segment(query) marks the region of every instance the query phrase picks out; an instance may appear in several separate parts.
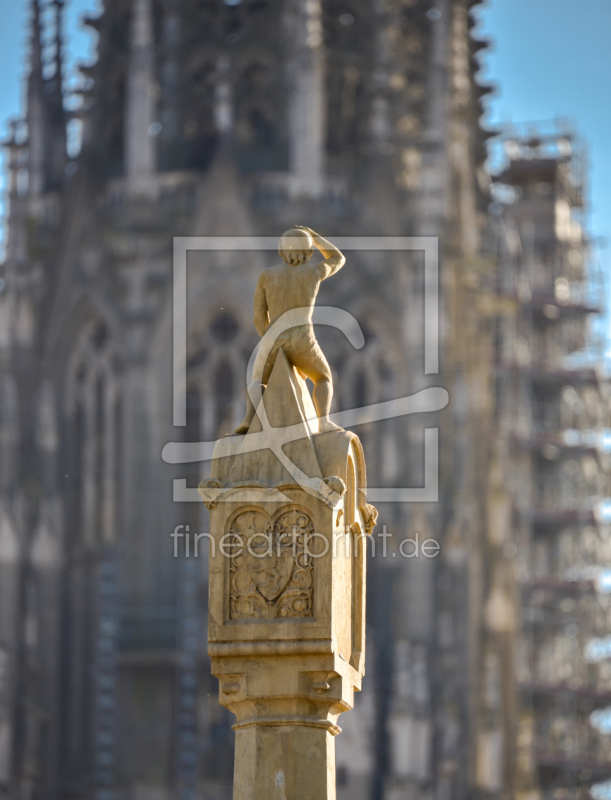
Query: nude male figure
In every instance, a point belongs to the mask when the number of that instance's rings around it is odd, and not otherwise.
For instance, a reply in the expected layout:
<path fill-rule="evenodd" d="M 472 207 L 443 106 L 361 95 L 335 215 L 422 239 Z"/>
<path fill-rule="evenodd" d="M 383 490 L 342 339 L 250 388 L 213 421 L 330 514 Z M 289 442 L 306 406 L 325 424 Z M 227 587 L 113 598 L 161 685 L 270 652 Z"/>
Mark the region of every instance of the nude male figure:
<path fill-rule="evenodd" d="M 282 348 L 290 363 L 305 377 L 314 383 L 313 400 L 319 420 L 319 431 L 342 430 L 328 419 L 333 392 L 331 371 L 325 357 L 316 340 L 312 323 L 312 312 L 321 281 L 338 272 L 345 263 L 345 258 L 339 249 L 309 228 L 302 226 L 296 226 L 284 233 L 279 242 L 279 253 L 284 263 L 264 270 L 259 277 L 254 297 L 254 324 L 261 338 L 270 326 L 288 310 L 305 308 L 303 323 L 280 334 L 274 343 L 263 370 L 261 384 L 267 385 L 278 350 Z M 245 434 L 256 412 L 248 391 L 246 417 L 236 430 L 235 434 Z M 316 264 L 307 264 L 312 257 L 314 245 L 322 253 L 324 260 Z"/>

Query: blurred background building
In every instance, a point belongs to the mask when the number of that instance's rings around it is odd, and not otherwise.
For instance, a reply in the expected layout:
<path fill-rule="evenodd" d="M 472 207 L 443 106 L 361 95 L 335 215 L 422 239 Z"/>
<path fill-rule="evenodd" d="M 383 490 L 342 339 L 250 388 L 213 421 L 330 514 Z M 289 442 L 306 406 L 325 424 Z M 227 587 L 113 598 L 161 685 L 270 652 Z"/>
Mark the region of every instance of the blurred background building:
<path fill-rule="evenodd" d="M 32 1 L 26 107 L 5 144 L 9 155 L 10 202 L 0 321 L 0 794 L 16 800 L 226 800 L 232 796 L 233 736 L 230 717 L 219 704 L 206 653 L 207 549 L 174 558 L 173 530 L 206 531 L 208 517 L 195 491 L 207 465 L 168 466 L 160 457 L 165 442 L 211 440 L 230 431 L 242 418 L 246 362 L 257 340 L 251 318 L 255 281 L 273 253 L 192 252 L 188 262 L 187 426 L 172 426 L 172 248 L 175 235 L 276 236 L 297 221 L 329 236 L 436 236 L 440 241 L 441 355 L 438 374 L 424 360 L 424 266 L 421 252 L 352 252 L 341 275 L 321 287 L 320 302 L 350 310 L 364 327 L 366 346 L 357 352 L 334 330 L 319 335 L 335 371 L 336 408 L 354 408 L 443 384 L 452 398 L 444 412 L 359 426 L 373 487 L 423 487 L 425 429 L 439 427 L 439 502 L 381 504 L 375 556 L 369 559 L 367 678 L 336 746 L 339 800 L 455 800 L 483 798 L 534 800 L 588 798 L 591 785 L 611 777 L 611 671 L 605 659 L 609 621 L 609 390 L 601 370 L 604 328 L 592 320 L 604 310 L 606 290 L 587 236 L 585 158 L 575 133 L 561 126 L 503 132 L 505 161 L 493 176 L 487 170 L 482 98 L 490 89 L 475 79 L 484 42 L 472 37 L 474 0 L 106 0 L 100 17 L 87 21 L 99 34 L 97 61 L 83 70 L 82 106 L 68 115 L 63 101 L 62 0 Z M 438 539 L 442 550 L 436 559 L 402 557 L 398 543 L 416 535 Z M 82 136 L 79 155 L 66 156 L 66 133 Z"/>
<path fill-rule="evenodd" d="M 610 561 L 609 472 L 608 424 L 609 384 L 601 373 L 607 335 L 595 318 L 604 310 L 607 292 L 606 280 L 597 263 L 586 225 L 586 160 L 582 143 L 565 123 L 508 130 L 503 141 L 506 157 L 503 170 L 495 176 L 497 197 L 506 202 L 493 204 L 497 270 L 495 278 L 499 296 L 514 304 L 513 312 L 498 322 L 496 336 L 497 424 L 502 482 L 506 488 L 500 507 L 509 510 L 510 517 L 495 532 L 504 553 L 518 552 L 517 589 L 521 596 L 515 671 L 517 702 L 516 789 L 524 793 L 537 788 L 549 797 L 588 797 L 588 785 L 608 779 L 611 740 L 608 735 L 609 666 L 592 651 L 592 642 L 609 629 L 608 565 Z"/>

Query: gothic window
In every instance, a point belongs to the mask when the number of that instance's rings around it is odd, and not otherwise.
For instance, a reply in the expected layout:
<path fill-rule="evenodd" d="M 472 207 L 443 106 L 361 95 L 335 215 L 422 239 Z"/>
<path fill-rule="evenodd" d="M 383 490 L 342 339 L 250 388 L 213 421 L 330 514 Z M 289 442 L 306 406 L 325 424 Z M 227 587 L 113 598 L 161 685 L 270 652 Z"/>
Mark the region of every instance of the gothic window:
<path fill-rule="evenodd" d="M 333 161 L 338 159 L 337 168 L 350 166 L 346 162 L 361 138 L 363 122 L 369 116 L 364 104 L 366 99 L 364 75 L 368 73 L 372 57 L 371 38 L 367 35 L 368 25 L 367 12 L 362 5 L 342 2 L 332 2 L 324 5 L 323 12 L 324 35 L 329 63 L 326 74 L 327 88 L 327 147 Z"/>
<path fill-rule="evenodd" d="M 93 461 L 94 485 L 102 490 L 96 492 L 96 505 L 94 515 L 94 538 L 99 540 L 104 529 L 104 514 L 105 482 L 106 478 L 104 464 L 106 452 L 105 447 L 106 403 L 105 381 L 103 375 L 98 375 L 96 380 L 95 393 L 95 424 L 92 433 L 94 437 L 93 447 L 94 451 Z"/>
<path fill-rule="evenodd" d="M 286 106 L 286 76 L 280 64 L 281 54 L 276 45 L 283 5 L 262 0 L 219 0 L 190 4 L 185 10 L 181 30 L 181 53 L 184 94 L 181 98 L 183 129 L 186 145 L 184 159 L 187 167 L 205 169 L 214 153 L 220 130 L 233 129 L 239 168 L 245 171 L 255 169 L 276 170 L 286 168 L 287 148 L 283 141 Z"/>
<path fill-rule="evenodd" d="M 360 351 L 353 350 L 349 344 L 340 339 L 323 340 L 323 347 L 333 365 L 334 381 L 336 394 L 332 410 L 365 409 L 371 405 L 397 397 L 397 374 L 393 366 L 393 342 L 388 342 L 365 330 L 366 346 Z M 362 442 L 370 469 L 391 486 L 402 469 L 401 438 L 404 427 L 399 420 L 385 420 L 375 424 L 376 436 L 368 435 L 374 428 L 372 424 L 359 425 L 355 430 Z"/>
<path fill-rule="evenodd" d="M 213 320 L 211 326 L 211 333 L 218 342 L 225 344 L 231 342 L 237 334 L 239 329 L 239 325 L 233 316 L 225 311 L 221 311 Z"/>
<path fill-rule="evenodd" d="M 68 383 L 69 415 L 71 450 L 68 474 L 72 476 L 70 483 L 74 512 L 72 524 L 79 540 L 89 545 L 112 541 L 116 536 L 120 454 L 120 403 L 117 381 L 115 356 L 106 325 L 99 323 L 89 327 L 82 337 L 71 359 Z"/>
<path fill-rule="evenodd" d="M 246 387 L 246 365 L 256 343 L 240 324 L 235 315 L 226 309 L 222 309 L 207 324 L 205 328 L 192 333 L 189 346 L 188 367 L 187 419 L 189 441 L 212 440 L 231 431 L 239 422 L 238 418 L 244 411 L 244 394 Z"/>
<path fill-rule="evenodd" d="M 271 171 L 278 170 L 286 166 L 285 161 L 286 150 L 278 140 L 278 126 L 274 124 L 274 112 L 267 104 L 260 100 L 253 104 L 252 97 L 243 97 L 242 104 L 242 110 L 236 103 L 236 110 L 239 111 L 236 122 L 236 134 L 238 149 L 239 164 L 242 171 L 264 170 Z"/>
<path fill-rule="evenodd" d="M 67 399 L 66 439 L 69 443 L 66 468 L 68 499 L 66 506 L 69 514 L 67 521 L 69 568 L 67 575 L 67 614 L 66 659 L 71 668 L 66 682 L 65 702 L 66 724 L 66 755 L 71 770 L 78 770 L 91 757 L 92 703 L 96 634 L 95 615 L 97 570 L 96 561 L 77 557 L 83 548 L 101 550 L 105 545 L 116 540 L 119 523 L 118 506 L 120 494 L 121 465 L 121 401 L 116 353 L 106 324 L 98 321 L 87 325 L 78 338 L 68 365 L 66 393 Z"/>
<path fill-rule="evenodd" d="M 189 96 L 182 113 L 182 132 L 183 138 L 182 155 L 175 154 L 175 167 L 205 169 L 209 163 L 216 143 L 217 133 L 214 121 L 214 108 L 215 78 L 217 70 L 215 61 L 204 55 L 200 50 L 196 50 L 194 55 L 185 66 L 185 84 L 190 87 Z"/>

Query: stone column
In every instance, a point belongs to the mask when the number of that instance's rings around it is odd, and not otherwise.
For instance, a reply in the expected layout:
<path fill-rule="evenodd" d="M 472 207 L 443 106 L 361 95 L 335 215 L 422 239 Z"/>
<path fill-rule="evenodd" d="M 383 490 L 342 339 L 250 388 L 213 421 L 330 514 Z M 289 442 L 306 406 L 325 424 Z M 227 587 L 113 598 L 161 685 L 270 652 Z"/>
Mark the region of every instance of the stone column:
<path fill-rule="evenodd" d="M 210 479 L 200 485 L 200 492 L 210 511 L 209 651 L 213 673 L 220 681 L 220 703 L 237 715 L 234 800 L 332 800 L 335 796 L 335 737 L 339 732 L 338 715 L 352 708 L 354 692 L 360 690 L 364 666 L 366 536 L 373 528 L 376 512 L 366 501 L 364 458 L 358 437 L 342 430 L 318 433 L 318 422 L 307 387 L 280 350 L 256 416 L 246 436 L 225 437 L 216 446 Z"/>

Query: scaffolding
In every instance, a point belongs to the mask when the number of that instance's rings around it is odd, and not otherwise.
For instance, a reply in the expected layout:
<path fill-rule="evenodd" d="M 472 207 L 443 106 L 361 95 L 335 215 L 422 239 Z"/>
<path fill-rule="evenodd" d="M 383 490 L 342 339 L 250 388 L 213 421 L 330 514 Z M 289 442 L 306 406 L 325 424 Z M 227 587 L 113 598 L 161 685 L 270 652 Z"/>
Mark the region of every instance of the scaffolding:
<path fill-rule="evenodd" d="M 497 413 L 507 441 L 506 476 L 512 500 L 512 531 L 518 551 L 517 573 L 521 585 L 522 621 L 520 648 L 521 718 L 531 720 L 529 774 L 521 774 L 517 782 L 525 795 L 530 791 L 543 800 L 575 800 L 589 797 L 592 784 L 611 778 L 611 738 L 592 722 L 601 709 L 611 706 L 611 663 L 591 663 L 586 655 L 590 640 L 605 631 L 611 617 L 611 601 L 604 569 L 611 553 L 611 532 L 608 524 L 609 468 L 609 390 L 604 367 L 608 348 L 604 325 L 607 289 L 605 277 L 594 256 L 594 245 L 587 232 L 586 151 L 575 130 L 564 121 L 507 127 L 497 143 L 493 211 L 500 250 L 496 291 L 511 302 L 512 312 L 501 318 L 497 338 Z"/>

